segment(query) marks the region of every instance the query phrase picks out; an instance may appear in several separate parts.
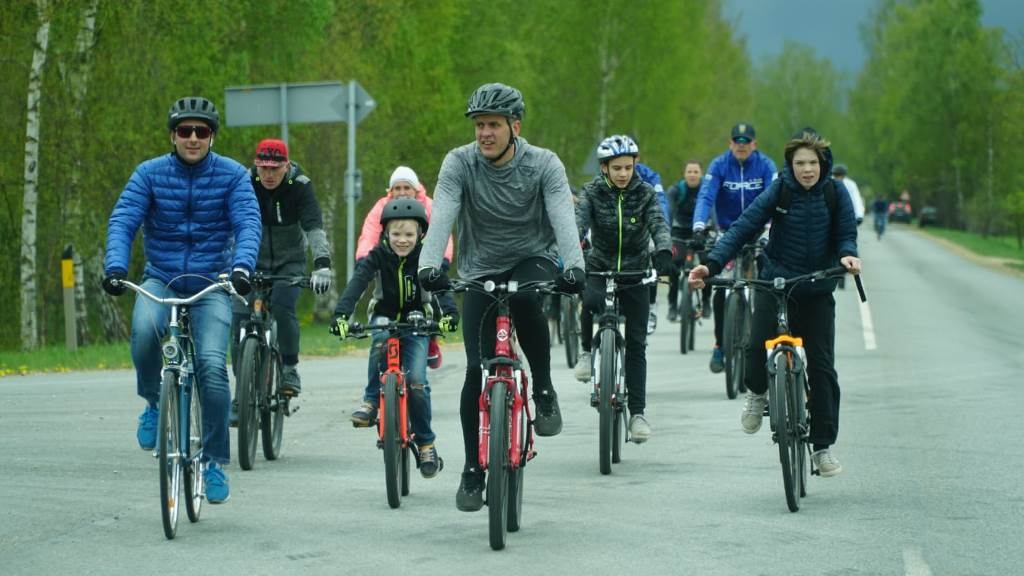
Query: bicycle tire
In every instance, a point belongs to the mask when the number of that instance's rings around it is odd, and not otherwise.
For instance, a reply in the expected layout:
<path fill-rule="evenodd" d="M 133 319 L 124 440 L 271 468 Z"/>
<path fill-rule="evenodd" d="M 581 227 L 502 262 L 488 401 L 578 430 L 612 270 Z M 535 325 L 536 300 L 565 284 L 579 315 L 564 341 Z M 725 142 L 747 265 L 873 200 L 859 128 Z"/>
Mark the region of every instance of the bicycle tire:
<path fill-rule="evenodd" d="M 260 342 L 257 336 L 249 335 L 244 338 L 241 347 L 240 362 L 237 372 L 237 399 L 238 421 L 237 436 L 239 467 L 243 470 L 251 470 L 254 464 L 260 424 L 260 407 L 258 386 L 262 386 L 263 376 Z"/>
<path fill-rule="evenodd" d="M 282 380 L 282 366 L 280 354 L 277 345 L 276 324 L 271 325 L 271 345 L 264 357 L 263 372 L 265 376 L 263 388 L 259 397 L 261 401 L 261 412 L 260 423 L 262 446 L 265 459 L 272 462 L 280 457 L 283 436 L 283 426 L 290 399 L 279 392 L 279 385 Z"/>
<path fill-rule="evenodd" d="M 509 474 L 508 495 L 507 532 L 515 532 L 520 529 L 522 514 L 522 505 L 524 477 L 524 470 L 526 465 L 530 434 L 529 421 L 525 408 L 515 411 L 513 416 L 518 422 L 518 443 L 520 456 L 519 465 L 515 470 L 511 470 Z M 519 390 L 523 390 L 522 382 Z"/>
<path fill-rule="evenodd" d="M 383 447 L 385 470 L 385 479 L 388 505 L 393 509 L 400 507 L 402 492 L 402 454 L 403 450 L 401 438 L 399 431 L 399 417 L 398 382 L 396 374 L 386 374 L 382 389 L 384 397 L 380 407 Z"/>
<path fill-rule="evenodd" d="M 490 419 L 488 451 L 488 465 L 486 488 L 489 522 L 489 538 L 491 549 L 498 550 L 505 548 L 508 520 L 508 505 L 507 490 L 509 486 L 509 405 L 508 390 L 505 382 L 499 379 L 490 389 L 490 400 L 489 415 Z"/>
<path fill-rule="evenodd" d="M 790 393 L 793 376 L 790 367 L 790 352 L 781 352 L 775 355 L 775 373 L 772 379 L 772 389 L 769 394 L 770 410 L 775 422 L 775 439 L 778 446 L 785 494 L 788 508 L 792 512 L 799 511 L 799 481 L 796 466 L 798 457 L 797 453 L 801 448 L 798 439 L 793 432 L 796 427 L 795 415 L 792 411 L 792 397 Z"/>
<path fill-rule="evenodd" d="M 176 536 L 181 488 L 182 472 L 179 427 L 180 416 L 178 408 L 177 384 L 179 375 L 176 371 L 166 370 L 163 375 L 160 398 L 158 407 L 159 411 L 157 441 L 157 455 L 160 480 L 161 513 L 164 532 L 167 539 L 172 539 Z"/>
<path fill-rule="evenodd" d="M 401 494 L 403 497 L 408 495 L 410 490 L 410 479 L 411 459 L 418 455 L 414 452 L 415 448 L 412 443 L 409 443 L 406 450 L 402 450 L 401 475 Z"/>
<path fill-rule="evenodd" d="M 736 291 L 731 291 L 726 302 L 724 320 L 723 348 L 725 369 L 726 394 L 729 399 L 736 399 L 739 389 L 738 383 L 742 375 L 743 356 L 742 351 L 742 325 L 739 324 L 746 312 L 746 302 L 741 294 Z"/>
<path fill-rule="evenodd" d="M 695 351 L 695 337 L 697 324 L 699 320 L 703 315 L 703 307 L 702 296 L 699 291 L 691 291 L 690 294 L 691 309 L 693 312 L 693 316 L 689 321 L 691 327 L 689 331 L 688 346 L 689 351 Z"/>
<path fill-rule="evenodd" d="M 680 353 L 686 355 L 690 349 L 690 345 L 695 325 L 693 316 L 694 312 L 691 291 L 687 283 L 681 282 L 677 306 L 680 324 Z"/>
<path fill-rule="evenodd" d="M 189 440 L 186 456 L 187 464 L 183 466 L 185 499 L 187 516 L 192 523 L 199 522 L 205 490 L 204 465 L 202 461 L 203 453 L 203 437 L 202 410 L 200 388 L 197 381 L 194 379 L 188 395 L 189 405 L 188 429 L 185 433 Z"/>
<path fill-rule="evenodd" d="M 562 338 L 565 348 L 567 364 L 569 368 L 574 368 L 578 361 L 580 348 L 580 324 L 577 301 L 576 297 L 561 296 L 561 322 Z"/>
<path fill-rule="evenodd" d="M 598 375 L 599 397 L 598 407 L 599 417 L 599 470 L 602 475 L 610 475 L 613 454 L 616 444 L 615 439 L 617 422 L 615 400 L 614 396 L 616 383 L 616 366 L 617 356 L 615 332 L 609 328 L 603 328 L 600 333 Z"/>

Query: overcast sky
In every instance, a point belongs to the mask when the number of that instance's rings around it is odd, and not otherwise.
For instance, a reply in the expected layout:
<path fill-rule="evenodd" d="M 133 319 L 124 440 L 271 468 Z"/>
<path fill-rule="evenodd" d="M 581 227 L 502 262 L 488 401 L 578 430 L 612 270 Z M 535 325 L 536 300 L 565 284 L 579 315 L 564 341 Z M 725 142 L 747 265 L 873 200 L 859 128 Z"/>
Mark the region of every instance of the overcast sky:
<path fill-rule="evenodd" d="M 755 63 L 760 63 L 763 58 L 779 54 L 785 39 L 792 39 L 813 46 L 819 55 L 830 58 L 838 68 L 846 72 L 856 73 L 862 66 L 867 55 L 860 41 L 859 28 L 870 16 L 876 0 L 725 0 L 724 16 L 727 20 L 736 24 L 740 35 L 746 38 L 748 49 Z M 1000 26 L 1010 33 L 1018 35 L 1024 34 L 1024 0 L 980 0 L 983 7 L 982 24 L 988 27 Z"/>

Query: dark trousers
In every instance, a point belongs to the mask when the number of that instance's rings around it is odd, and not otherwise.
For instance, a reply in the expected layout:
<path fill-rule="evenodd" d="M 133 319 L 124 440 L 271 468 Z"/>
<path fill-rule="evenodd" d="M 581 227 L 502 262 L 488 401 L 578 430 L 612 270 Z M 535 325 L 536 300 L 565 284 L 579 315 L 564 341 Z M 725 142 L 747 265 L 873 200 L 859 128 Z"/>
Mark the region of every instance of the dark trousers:
<path fill-rule="evenodd" d="M 720 347 L 723 340 L 724 312 L 725 298 L 725 290 L 714 290 L 712 297 L 712 305 L 714 320 L 714 328 L 715 346 Z"/>
<path fill-rule="evenodd" d="M 468 290 L 463 297 L 462 330 L 467 362 L 466 374 L 461 394 L 460 410 L 467 466 L 478 466 L 479 400 L 482 382 L 482 359 L 493 357 L 496 339 L 495 326 L 497 310 L 495 300 L 488 295 Z M 552 388 L 550 372 L 550 344 L 548 327 L 542 304 L 543 295 L 533 292 L 522 292 L 510 298 L 511 315 L 518 341 L 530 365 L 534 394 L 541 390 Z M 522 261 L 511 270 L 477 279 L 482 281 L 490 279 L 498 283 L 514 280 L 521 282 L 551 280 L 556 276 L 556 263 L 541 257 L 531 257 Z"/>
<path fill-rule="evenodd" d="M 625 319 L 624 337 L 625 341 L 625 380 L 628 391 L 628 408 L 632 414 L 643 414 L 646 404 L 646 354 L 647 322 L 650 307 L 648 290 L 642 285 L 638 284 L 631 287 L 620 289 L 618 293 L 619 312 Z M 581 340 L 582 350 L 591 351 L 593 344 L 593 317 L 604 309 L 604 299 L 605 279 L 596 277 L 588 277 L 583 299 L 583 311 L 581 315 L 582 331 Z"/>
<path fill-rule="evenodd" d="M 789 300 L 789 321 L 792 334 L 803 338 L 807 359 L 807 369 L 810 392 L 810 411 L 811 417 L 810 440 L 816 449 L 830 446 L 835 443 L 838 433 L 840 390 L 834 363 L 835 300 L 831 293 L 793 298 Z M 763 343 L 776 335 L 776 309 L 773 297 L 758 290 L 755 295 L 755 311 L 751 328 L 751 337 L 746 366 L 746 386 L 753 392 L 761 394 L 767 390 L 766 352 Z"/>
<path fill-rule="evenodd" d="M 685 260 L 688 249 L 689 238 L 678 239 L 673 236 L 673 245 L 675 248 L 675 253 L 673 257 L 673 261 L 678 270 L 683 271 L 686 264 Z M 668 294 L 670 310 L 677 307 L 679 284 L 680 286 L 680 278 L 678 274 L 670 276 Z M 702 297 L 706 300 L 711 296 L 711 287 L 706 285 L 702 290 Z M 702 261 L 706 253 L 701 252 Z"/>

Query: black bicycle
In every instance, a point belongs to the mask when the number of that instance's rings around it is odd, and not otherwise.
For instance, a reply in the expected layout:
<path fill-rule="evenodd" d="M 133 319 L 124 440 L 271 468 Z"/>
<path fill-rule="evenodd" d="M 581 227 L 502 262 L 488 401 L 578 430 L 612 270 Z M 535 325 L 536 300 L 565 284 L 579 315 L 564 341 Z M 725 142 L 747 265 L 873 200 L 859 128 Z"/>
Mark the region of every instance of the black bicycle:
<path fill-rule="evenodd" d="M 723 325 L 723 340 L 722 345 L 724 356 L 726 391 L 728 399 L 735 399 L 739 393 L 745 392 L 745 362 L 746 352 L 749 347 L 750 327 L 753 311 L 752 300 L 747 293 L 746 288 L 747 284 L 740 283 L 730 290 L 725 303 Z M 740 280 L 749 280 L 757 278 L 757 257 L 761 248 L 757 243 L 749 243 L 744 246 L 732 264 L 731 270 L 733 279 Z"/>
<path fill-rule="evenodd" d="M 685 354 L 695 349 L 695 337 L 696 327 L 703 317 L 704 311 L 704 304 L 701 291 L 690 288 L 688 278 L 690 271 L 701 263 L 700 254 L 707 249 L 706 243 L 688 239 L 674 241 L 676 244 L 685 247 L 686 253 L 679 271 L 679 275 L 676 308 L 678 312 L 680 327 L 680 353 Z"/>
<path fill-rule="evenodd" d="M 604 476 L 611 473 L 611 463 L 620 463 L 623 440 L 629 441 L 628 420 L 628 390 L 625 383 L 624 368 L 625 341 L 619 326 L 624 321 L 618 310 L 618 290 L 635 287 L 637 282 L 644 286 L 658 281 L 656 272 L 649 270 L 638 271 L 624 271 L 588 272 L 587 276 L 603 278 L 605 282 L 605 303 L 603 311 L 597 316 L 598 329 L 593 342 L 593 359 L 591 404 L 597 408 L 599 415 L 599 470 Z M 622 280 L 631 280 L 632 284 L 623 284 Z"/>
<path fill-rule="evenodd" d="M 568 368 L 574 368 L 579 359 L 580 351 L 580 299 L 578 295 L 560 295 L 559 331 L 565 350 Z"/>
<path fill-rule="evenodd" d="M 286 285 L 309 287 L 309 277 L 273 275 L 257 272 L 250 278 L 254 290 L 248 299 L 250 315 L 245 325 L 239 346 L 238 363 L 236 372 L 238 417 L 238 444 L 239 464 L 242 470 L 251 470 L 255 460 L 258 431 L 261 437 L 263 453 L 266 460 L 271 461 L 279 458 L 282 443 L 284 418 L 293 413 L 290 403 L 291 396 L 282 392 L 279 387 L 282 376 L 281 354 L 277 342 L 277 324 L 272 314 L 270 293 L 275 283 L 282 283 Z"/>
<path fill-rule="evenodd" d="M 770 280 L 748 279 L 711 278 L 704 280 L 709 286 L 736 289 L 747 287 L 769 293 L 774 297 L 776 309 L 776 337 L 763 342 L 767 353 L 768 387 L 768 403 L 767 408 L 773 440 L 778 446 L 785 494 L 789 511 L 799 511 L 800 499 L 805 496 L 808 474 L 818 474 L 817 470 L 810 470 L 807 464 L 812 448 L 809 440 L 810 420 L 808 409 L 809 386 L 806 373 L 807 363 L 802 338 L 793 336 L 790 330 L 787 301 L 793 288 L 801 283 L 820 281 L 847 274 L 846 267 L 839 266 L 790 278 L 777 278 Z M 854 275 L 861 301 L 866 301 L 860 275 Z"/>

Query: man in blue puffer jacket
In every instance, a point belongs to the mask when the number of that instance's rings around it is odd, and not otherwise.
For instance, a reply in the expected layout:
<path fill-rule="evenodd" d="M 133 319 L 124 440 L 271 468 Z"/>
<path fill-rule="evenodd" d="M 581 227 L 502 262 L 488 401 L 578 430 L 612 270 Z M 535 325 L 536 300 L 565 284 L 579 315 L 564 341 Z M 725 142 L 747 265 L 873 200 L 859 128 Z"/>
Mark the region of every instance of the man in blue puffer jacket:
<path fill-rule="evenodd" d="M 126 288 L 120 281 L 127 277 L 132 243 L 140 227 L 144 228 L 145 266 L 141 286 L 158 297 L 186 297 L 202 290 L 222 274 L 229 274 L 235 290 L 243 295 L 250 291 L 249 276 L 254 269 L 261 240 L 260 212 L 247 169 L 239 163 L 210 151 L 221 119 L 212 102 L 201 97 L 183 97 L 172 104 L 167 122 L 174 151 L 138 165 L 114 206 L 108 225 L 103 288 L 112 295 L 122 295 Z M 228 417 L 230 401 L 226 361 L 231 311 L 228 293 L 215 291 L 191 306 L 191 331 L 196 347 L 196 370 L 201 387 L 203 444 L 207 501 L 215 505 L 229 499 L 228 483 L 221 466 L 230 460 Z M 138 296 L 133 310 L 131 352 L 137 375 L 137 391 L 148 403 L 140 418 L 136 437 L 142 450 L 155 448 L 162 363 L 161 344 L 169 322 L 169 308 Z"/>
<path fill-rule="evenodd" d="M 768 261 L 759 274 L 762 279 L 787 278 L 842 264 L 850 273 L 859 274 L 862 265 L 857 252 L 857 227 L 852 202 L 842 183 L 831 179 L 832 155 L 828 142 L 810 128 L 804 128 L 785 145 L 786 165 L 780 177 L 744 211 L 707 256 L 707 265 L 696 266 L 688 279 L 695 290 L 704 286 L 703 278 L 717 275 L 745 244 L 755 239 L 776 213 L 781 187 L 785 185 L 791 194 L 790 206 L 782 222 L 774 224 L 766 250 Z M 822 477 L 834 476 L 843 469 L 829 448 L 837 439 L 840 395 L 837 372 L 834 367 L 835 305 L 833 294 L 837 281 L 833 279 L 797 285 L 790 293 L 788 311 L 793 336 L 804 338 L 807 358 L 811 421 L 810 441 L 813 445 L 812 461 Z M 741 424 L 746 433 L 753 434 L 760 429 L 767 400 L 767 372 L 764 347 L 751 345 L 746 359 L 747 393 Z M 776 322 L 774 296 L 762 291 L 756 291 L 750 337 L 753 344 L 763 342 L 775 336 Z M 825 187 L 835 185 L 835 215 L 829 207 Z"/>
<path fill-rule="evenodd" d="M 741 122 L 732 128 L 729 149 L 711 162 L 705 174 L 695 208 L 692 226 L 695 241 L 703 241 L 705 228 L 714 213 L 715 221 L 723 233 L 754 200 L 762 192 L 768 187 L 775 177 L 776 167 L 771 159 L 757 150 L 756 132 L 752 124 Z M 722 349 L 724 314 L 724 293 L 715 290 L 713 301 L 715 344 L 709 366 L 714 374 L 724 370 L 724 358 Z"/>

